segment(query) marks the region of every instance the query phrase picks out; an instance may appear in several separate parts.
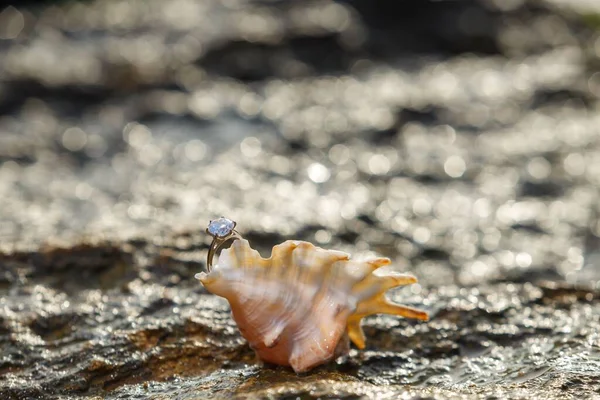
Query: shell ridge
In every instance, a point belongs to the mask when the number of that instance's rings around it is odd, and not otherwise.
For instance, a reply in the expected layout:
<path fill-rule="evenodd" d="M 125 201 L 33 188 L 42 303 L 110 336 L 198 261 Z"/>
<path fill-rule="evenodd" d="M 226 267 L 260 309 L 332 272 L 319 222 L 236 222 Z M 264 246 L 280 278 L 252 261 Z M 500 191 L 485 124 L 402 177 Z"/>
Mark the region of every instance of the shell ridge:
<path fill-rule="evenodd" d="M 302 300 L 298 289 L 293 287 L 290 290 L 284 291 L 285 298 L 279 311 L 280 311 L 277 315 L 273 316 L 273 322 L 277 321 L 277 327 L 280 331 L 280 335 L 294 320 L 302 320 L 302 313 L 309 313 L 310 309 L 302 304 Z M 289 310 L 293 310 L 290 313 Z M 265 342 L 265 345 L 269 346 Z"/>
<path fill-rule="evenodd" d="M 302 304 L 299 293 L 301 289 L 292 285 L 288 285 L 286 279 L 296 268 L 288 268 L 286 260 L 290 259 L 293 251 L 298 245 L 292 241 L 287 241 L 279 245 L 275 246 L 269 259 L 263 259 L 257 251 L 241 253 L 237 252 L 240 263 L 247 267 L 254 264 L 249 259 L 258 259 L 271 262 L 271 269 L 254 269 L 246 268 L 239 271 L 239 277 L 254 277 L 241 283 L 247 288 L 238 291 L 238 296 L 247 292 L 247 297 L 256 300 L 247 303 L 243 311 L 246 321 L 256 329 L 258 340 L 268 348 L 275 345 L 289 324 L 295 320 L 299 320 L 298 314 L 303 310 L 308 313 L 307 307 L 293 307 L 294 304 Z M 263 315 L 265 307 L 276 313 L 266 320 Z M 281 306 L 272 307 L 277 304 Z"/>
<path fill-rule="evenodd" d="M 269 330 L 263 334 L 263 344 L 268 348 L 274 347 L 278 343 L 281 338 L 286 327 L 284 324 L 280 322 L 275 322 L 271 324 Z"/>
<path fill-rule="evenodd" d="M 308 370 L 315 366 L 328 361 L 333 357 L 335 348 L 327 349 L 323 349 L 321 342 L 317 339 L 322 337 L 319 335 L 311 335 L 309 331 L 308 335 L 303 335 L 301 339 L 295 341 L 289 358 L 289 362 L 295 372 L 303 372 Z M 317 326 L 313 326 L 311 330 L 317 330 Z"/>

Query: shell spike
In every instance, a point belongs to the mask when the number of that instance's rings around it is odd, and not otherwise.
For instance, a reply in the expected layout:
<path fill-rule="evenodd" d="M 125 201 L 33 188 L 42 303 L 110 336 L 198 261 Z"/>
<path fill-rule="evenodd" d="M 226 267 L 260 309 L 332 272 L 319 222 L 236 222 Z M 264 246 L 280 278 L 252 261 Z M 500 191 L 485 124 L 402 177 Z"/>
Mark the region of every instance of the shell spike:
<path fill-rule="evenodd" d="M 384 281 L 380 284 L 383 291 L 385 291 L 395 287 L 402 286 L 410 285 L 418 282 L 417 278 L 411 275 L 403 274 L 396 274 L 392 275 L 387 275 L 381 279 Z"/>
<path fill-rule="evenodd" d="M 361 318 L 351 318 L 347 321 L 347 332 L 350 339 L 356 346 L 356 347 L 360 349 L 364 349 L 365 347 L 366 338 L 363 330 L 361 326 Z"/>
<path fill-rule="evenodd" d="M 400 316 L 406 318 L 416 319 L 426 321 L 430 320 L 427 312 L 414 308 L 406 306 L 393 303 L 389 301 L 383 296 L 372 304 L 372 308 L 369 312 L 368 315 L 381 313 Z"/>
<path fill-rule="evenodd" d="M 386 266 L 391 264 L 391 260 L 388 258 L 377 258 L 375 259 L 366 261 L 366 263 L 372 267 L 372 270 L 375 270 L 381 267 Z"/>

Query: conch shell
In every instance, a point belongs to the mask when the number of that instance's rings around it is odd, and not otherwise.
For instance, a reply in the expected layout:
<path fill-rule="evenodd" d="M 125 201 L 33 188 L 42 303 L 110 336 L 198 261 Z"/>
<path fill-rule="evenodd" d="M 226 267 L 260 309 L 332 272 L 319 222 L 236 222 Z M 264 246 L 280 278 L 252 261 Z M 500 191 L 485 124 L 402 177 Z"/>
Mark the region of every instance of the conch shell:
<path fill-rule="evenodd" d="M 390 264 L 390 259 L 378 258 L 360 262 L 351 260 L 347 253 L 319 248 L 308 242 L 290 240 L 273 247 L 271 258 L 263 259 L 258 252 L 251 248 L 247 240 L 241 239 L 233 242 L 230 248 L 222 251 L 217 265 L 208 273 L 200 273 L 196 276 L 211 293 L 226 298 L 230 304 L 233 316 L 241 333 L 260 358 L 269 363 L 292 367 L 297 374 L 349 353 L 349 339 L 360 349 L 365 348 L 365 336 L 360 324 L 363 317 L 374 314 L 383 313 L 424 320 L 429 319 L 426 312 L 389 302 L 384 295 L 388 289 L 417 282 L 416 277 L 392 272 L 374 273 L 378 268 Z"/>

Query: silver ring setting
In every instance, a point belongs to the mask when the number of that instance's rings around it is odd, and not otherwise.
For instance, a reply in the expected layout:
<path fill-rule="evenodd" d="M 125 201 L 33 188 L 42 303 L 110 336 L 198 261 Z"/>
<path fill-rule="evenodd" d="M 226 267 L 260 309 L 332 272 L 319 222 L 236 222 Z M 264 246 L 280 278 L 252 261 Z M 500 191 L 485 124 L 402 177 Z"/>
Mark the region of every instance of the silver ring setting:
<path fill-rule="evenodd" d="M 235 230 L 236 222 L 225 217 L 221 217 L 210 221 L 206 231 L 213 239 L 208 252 L 206 265 L 207 271 L 210 273 L 212 267 L 213 259 L 218 250 L 229 240 L 242 239 L 241 235 Z"/>

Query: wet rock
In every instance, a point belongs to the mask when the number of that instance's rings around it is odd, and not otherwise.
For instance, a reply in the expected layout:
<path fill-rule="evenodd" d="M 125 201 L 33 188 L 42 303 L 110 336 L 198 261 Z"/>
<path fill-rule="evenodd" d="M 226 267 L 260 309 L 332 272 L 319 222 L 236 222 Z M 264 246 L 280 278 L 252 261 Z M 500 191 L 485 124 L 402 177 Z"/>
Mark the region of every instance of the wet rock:
<path fill-rule="evenodd" d="M 599 58 L 594 2 L 476 0 L 460 2 L 297 2 L 157 0 L 140 3 L 108 1 L 18 5 L 0 11 L 0 398 L 216 399 L 501 398 L 561 399 L 598 397 L 600 390 L 600 286 L 599 249 L 600 125 L 597 77 Z M 432 317 L 427 324 L 377 315 L 366 320 L 367 348 L 303 375 L 259 363 L 236 329 L 226 302 L 207 293 L 192 277 L 203 268 L 209 242 L 204 230 L 208 221 L 223 214 L 239 222 L 237 229 L 265 254 L 278 242 L 294 237 L 361 256 L 372 252 L 393 258 L 396 269 L 418 275 L 420 284 L 390 293 L 396 301 L 428 309 Z"/>

